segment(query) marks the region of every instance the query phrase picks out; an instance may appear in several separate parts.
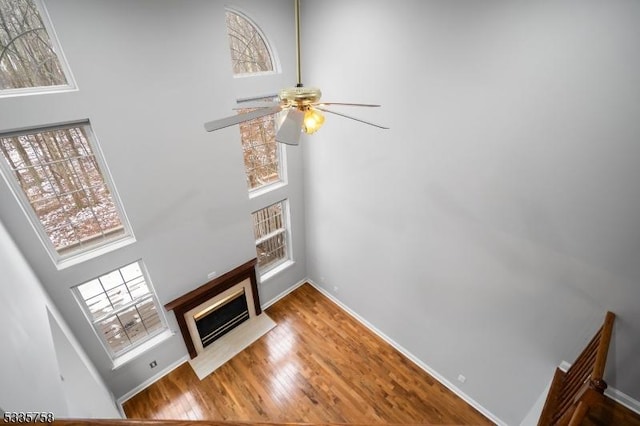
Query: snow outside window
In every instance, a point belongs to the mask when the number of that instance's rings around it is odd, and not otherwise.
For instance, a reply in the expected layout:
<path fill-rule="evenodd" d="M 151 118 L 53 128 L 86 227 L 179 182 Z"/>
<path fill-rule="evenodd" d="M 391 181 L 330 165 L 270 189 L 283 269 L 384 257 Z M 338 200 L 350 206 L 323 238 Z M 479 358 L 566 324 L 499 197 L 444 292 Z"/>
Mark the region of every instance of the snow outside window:
<path fill-rule="evenodd" d="M 145 274 L 141 261 L 136 261 L 78 286 L 73 289 L 75 296 L 105 347 L 113 359 L 140 345 L 167 329 L 167 324 L 150 283 Z"/>
<path fill-rule="evenodd" d="M 11 186 L 54 261 L 60 268 L 66 260 L 91 252 L 91 257 L 100 253 L 95 249 L 115 243 L 133 239 L 122 209 L 118 202 L 102 163 L 92 144 L 94 138 L 88 122 L 13 133 L 0 134 L 0 169 Z"/>

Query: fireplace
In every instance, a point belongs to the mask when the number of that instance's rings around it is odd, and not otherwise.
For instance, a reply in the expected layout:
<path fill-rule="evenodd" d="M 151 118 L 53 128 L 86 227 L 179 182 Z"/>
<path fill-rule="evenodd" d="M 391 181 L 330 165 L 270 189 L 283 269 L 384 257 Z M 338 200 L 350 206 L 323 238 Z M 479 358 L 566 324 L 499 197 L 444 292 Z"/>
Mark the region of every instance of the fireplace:
<path fill-rule="evenodd" d="M 208 346 L 233 330 L 238 326 L 261 313 L 255 270 L 256 259 L 254 259 L 180 297 L 165 305 L 166 309 L 174 312 L 191 358 L 195 358 L 199 354 Z"/>
<path fill-rule="evenodd" d="M 245 321 L 249 319 L 249 310 L 247 304 L 247 300 L 244 287 L 229 296 L 198 313 L 193 316 L 195 322 L 198 335 L 201 341 L 202 346 L 206 347 Z"/>

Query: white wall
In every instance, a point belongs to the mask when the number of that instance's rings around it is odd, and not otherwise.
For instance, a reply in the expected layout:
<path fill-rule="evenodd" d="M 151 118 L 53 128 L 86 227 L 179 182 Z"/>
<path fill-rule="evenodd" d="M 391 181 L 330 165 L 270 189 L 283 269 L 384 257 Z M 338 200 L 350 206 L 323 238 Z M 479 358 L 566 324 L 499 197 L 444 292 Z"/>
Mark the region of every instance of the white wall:
<path fill-rule="evenodd" d="M 136 243 L 59 272 L 51 262 L 4 182 L 0 182 L 0 216 L 80 343 L 115 396 L 119 398 L 187 354 L 172 312 L 168 322 L 177 335 L 131 362 L 115 370 L 69 289 L 98 275 L 142 258 L 162 305 L 205 283 L 211 271 L 222 274 L 256 256 L 250 214 L 252 206 L 247 193 L 238 128 L 234 127 L 213 133 L 204 132 L 203 122 L 232 114 L 237 94 L 232 76 L 224 14 L 225 5 L 237 5 L 259 23 L 277 49 L 284 72 L 262 79 L 259 96 L 294 82 L 292 8 L 289 0 L 227 2 L 203 0 L 174 1 L 166 0 L 107 1 L 93 0 L 45 0 L 51 19 L 79 88 L 76 92 L 0 99 L 0 131 L 86 119 L 90 120 L 136 237 Z M 297 264 L 259 287 L 261 299 L 266 302 L 306 275 L 301 153 L 297 148 L 288 151 L 294 254 Z M 148 365 L 153 359 L 159 364 L 154 371 Z"/>
<path fill-rule="evenodd" d="M 609 384 L 640 400 L 640 371 L 636 360 L 640 347 L 640 243 L 640 119 L 640 3 L 622 0 L 605 2 L 401 1 L 328 0 L 321 2 L 303 1 L 303 48 L 305 83 L 322 87 L 325 101 L 382 102 L 381 110 L 348 110 L 355 115 L 391 126 L 391 130 L 383 131 L 329 115 L 322 130 L 305 141 L 308 273 L 338 298 L 508 424 L 519 424 L 543 390 L 556 364 L 573 359 L 601 322 L 607 308 L 618 314 L 610 357 Z M 456 381 L 459 373 L 467 377 L 465 385 Z"/>
<path fill-rule="evenodd" d="M 62 392 L 67 405 L 69 418 L 97 418 L 101 419 L 110 418 L 121 418 L 112 395 L 108 391 L 99 375 L 71 334 L 67 326 L 62 322 L 58 315 L 47 309 L 48 318 L 62 387 Z"/>
<path fill-rule="evenodd" d="M 81 418 L 116 418 L 120 417 L 112 396 L 53 305 L 41 284 L 12 240 L 4 225 L 0 221 L 0 268 L 2 275 L 0 282 L 0 323 L 3 327 L 3 342 L 0 354 L 0 374 L 3 379 L 0 389 L 0 407 L 6 411 L 27 412 L 53 412 L 56 418 L 66 417 Z"/>
<path fill-rule="evenodd" d="M 0 389 L 0 407 L 7 412 L 18 411 L 53 412 L 56 417 L 65 417 L 68 411 L 62 392 L 62 387 L 56 361 L 56 357 L 48 325 L 46 296 L 40 284 L 8 234 L 4 224 L 0 222 L 0 302 L 0 324 L 2 324 L 2 350 L 0 350 L 0 375 L 2 382 Z"/>

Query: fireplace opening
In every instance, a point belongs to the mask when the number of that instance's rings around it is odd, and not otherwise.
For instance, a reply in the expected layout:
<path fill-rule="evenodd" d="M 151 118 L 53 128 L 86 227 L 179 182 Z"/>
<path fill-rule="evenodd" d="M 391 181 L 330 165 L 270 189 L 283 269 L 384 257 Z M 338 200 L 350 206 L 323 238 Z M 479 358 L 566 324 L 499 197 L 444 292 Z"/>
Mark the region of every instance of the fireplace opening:
<path fill-rule="evenodd" d="M 201 311 L 195 314 L 194 318 L 199 335 L 203 348 L 207 346 L 233 329 L 250 318 L 244 287 L 236 292 Z"/>

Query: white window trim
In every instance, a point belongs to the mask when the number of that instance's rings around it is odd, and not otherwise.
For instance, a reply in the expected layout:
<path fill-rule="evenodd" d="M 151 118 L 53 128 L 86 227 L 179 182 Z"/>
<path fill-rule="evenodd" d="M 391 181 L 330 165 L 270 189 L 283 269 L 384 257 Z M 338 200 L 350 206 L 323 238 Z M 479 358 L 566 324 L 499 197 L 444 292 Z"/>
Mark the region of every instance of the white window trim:
<path fill-rule="evenodd" d="M 288 166 L 286 150 L 284 144 L 275 141 L 277 148 L 277 152 L 279 164 L 280 180 L 248 191 L 250 199 L 254 199 L 287 186 L 288 184 Z M 276 132 L 279 127 L 279 120 L 276 120 Z"/>
<path fill-rule="evenodd" d="M 288 185 L 287 160 L 287 150 L 285 149 L 285 145 L 276 141 L 276 146 L 279 164 L 279 181 L 275 182 L 256 188 L 248 190 L 249 198 L 253 199 L 284 187 Z M 273 94 L 268 95 L 239 99 L 236 102 L 237 106 L 241 107 L 243 102 L 253 102 L 267 98 L 278 98 L 278 96 Z M 285 111 L 281 111 L 274 117 L 276 133 L 279 129 L 285 117 Z M 246 74 L 252 76 L 256 74 Z M 242 146 L 242 140 L 240 142 Z"/>
<path fill-rule="evenodd" d="M 261 274 L 260 275 L 260 282 L 263 283 L 267 282 L 269 280 L 295 264 L 296 263 L 293 259 L 288 259 L 281 263 L 277 264 L 272 268 Z"/>
<path fill-rule="evenodd" d="M 277 71 L 258 71 L 260 72 L 247 73 L 243 73 L 233 74 L 233 78 L 235 79 L 239 79 L 251 77 L 264 76 L 279 74 L 281 72 Z"/>
<path fill-rule="evenodd" d="M 67 84 L 54 86 L 42 86 L 22 88 L 0 90 L 0 98 L 13 97 L 31 95 L 38 95 L 54 93 L 60 93 L 73 91 L 77 91 L 78 87 L 74 78 L 63 50 L 59 42 L 57 34 L 53 25 L 49 14 L 42 0 L 33 0 L 39 12 L 55 53 L 59 60 L 60 65 L 67 80 Z"/>
<path fill-rule="evenodd" d="M 275 182 L 253 190 L 249 191 L 249 198 L 252 199 L 258 198 L 264 195 L 282 188 L 287 186 L 288 182 L 284 181 Z"/>
<path fill-rule="evenodd" d="M 175 334 L 169 327 L 164 310 L 158 299 L 145 265 L 141 258 L 136 261 L 131 262 L 114 269 L 112 272 L 137 261 L 150 291 L 150 296 L 153 300 L 159 317 L 163 327 L 154 334 L 124 350 L 116 355 L 99 334 L 96 323 L 114 314 L 112 313 L 97 319 L 92 319 L 92 314 L 88 311 L 86 303 L 78 289 L 81 284 L 74 286 L 71 290 L 94 334 L 112 361 L 112 371 L 136 358 L 152 348 L 167 340 Z M 92 279 L 96 279 L 110 272 L 98 275 Z M 85 281 L 83 284 L 91 281 L 91 279 Z M 118 310 L 126 309 L 124 307 Z"/>
<path fill-rule="evenodd" d="M 34 230 L 38 238 L 45 248 L 48 255 L 58 270 L 64 269 L 73 266 L 128 245 L 133 244 L 136 240 L 111 175 L 98 140 L 88 120 L 65 123 L 46 126 L 42 126 L 16 131 L 2 132 L 3 135 L 9 135 L 26 134 L 63 127 L 85 126 L 90 146 L 102 173 L 103 180 L 109 189 L 123 226 L 124 234 L 119 238 L 107 241 L 103 244 L 91 247 L 81 252 L 64 255 L 59 254 L 50 239 L 25 194 L 6 161 L 0 159 L 0 173 L 10 189 L 23 212 L 27 217 L 29 223 Z"/>
<path fill-rule="evenodd" d="M 284 230 L 280 231 L 275 231 L 268 235 L 257 240 L 254 239 L 254 248 L 261 242 L 282 232 L 285 236 L 286 256 L 287 257 L 271 265 L 267 268 L 258 268 L 258 272 L 260 277 L 260 281 L 263 282 L 268 280 L 294 264 L 292 243 L 289 199 L 287 198 L 274 202 L 257 209 L 251 214 L 268 207 L 280 203 L 283 205 L 283 216 Z"/>

